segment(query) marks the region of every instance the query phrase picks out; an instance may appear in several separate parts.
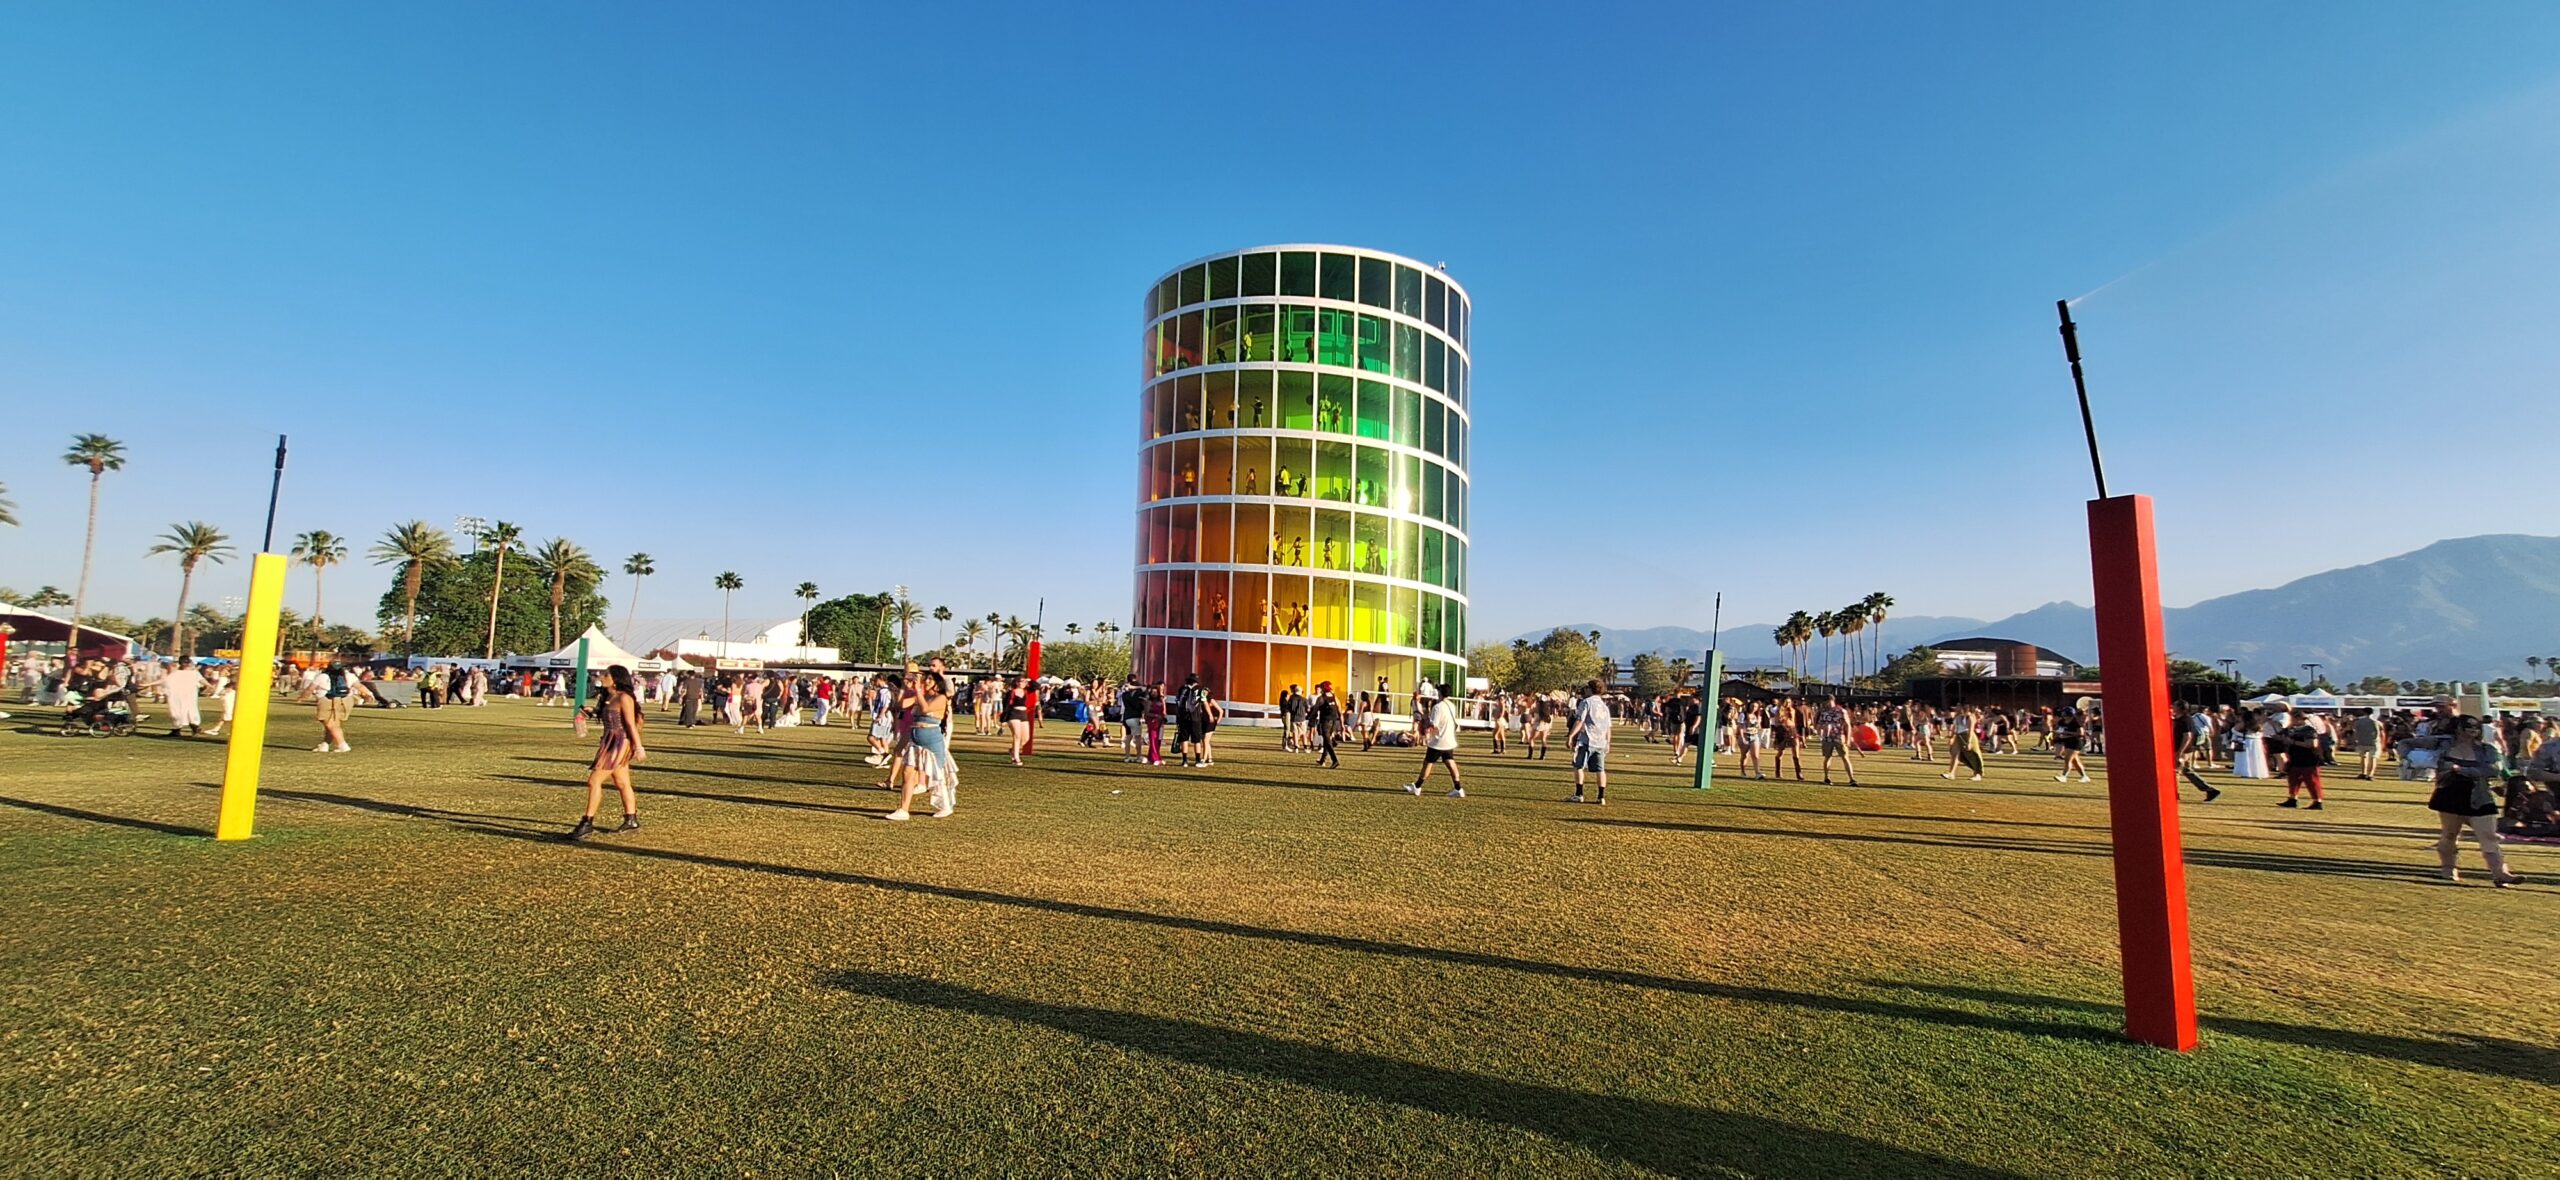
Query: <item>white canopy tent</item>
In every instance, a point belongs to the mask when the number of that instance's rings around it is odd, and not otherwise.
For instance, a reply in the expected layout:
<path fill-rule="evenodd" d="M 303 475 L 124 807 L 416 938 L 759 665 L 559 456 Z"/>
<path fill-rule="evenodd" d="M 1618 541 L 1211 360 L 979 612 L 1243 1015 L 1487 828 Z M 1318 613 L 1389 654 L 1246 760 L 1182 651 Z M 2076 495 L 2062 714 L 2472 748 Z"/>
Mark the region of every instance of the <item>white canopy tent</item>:
<path fill-rule="evenodd" d="M 577 667 L 579 640 L 587 643 L 587 666 L 592 671 L 619 664 L 637 672 L 657 672 L 669 667 L 667 661 L 637 656 L 618 645 L 598 627 L 592 625 L 576 640 L 572 640 L 555 652 L 511 657 L 505 662 L 514 667 L 571 668 Z"/>

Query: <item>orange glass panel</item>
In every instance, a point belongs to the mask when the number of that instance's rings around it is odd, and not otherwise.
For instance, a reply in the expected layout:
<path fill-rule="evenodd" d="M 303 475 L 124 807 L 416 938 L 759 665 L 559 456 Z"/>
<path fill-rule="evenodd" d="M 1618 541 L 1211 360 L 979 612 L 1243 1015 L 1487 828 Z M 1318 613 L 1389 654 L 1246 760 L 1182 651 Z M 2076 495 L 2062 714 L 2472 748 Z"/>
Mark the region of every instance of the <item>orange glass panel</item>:
<path fill-rule="evenodd" d="M 1162 609 L 1165 615 L 1164 628 L 1188 631 L 1194 626 L 1194 580 L 1191 570 L 1169 571 Z"/>
<path fill-rule="evenodd" d="M 1259 572 L 1238 572 L 1232 576 L 1230 593 L 1232 630 L 1254 633 L 1269 633 L 1275 630 L 1270 613 L 1269 576 Z"/>
<path fill-rule="evenodd" d="M 1195 630 L 1229 630 L 1230 615 L 1229 580 L 1226 571 L 1199 571 L 1196 577 L 1197 606 L 1195 612 Z"/>
<path fill-rule="evenodd" d="M 1229 505 L 1222 503 L 1199 504 L 1198 561 L 1209 563 L 1229 563 L 1235 559 L 1232 547 L 1232 513 Z"/>
<path fill-rule="evenodd" d="M 1170 515 L 1169 540 L 1166 560 L 1175 563 L 1196 561 L 1197 511 L 1196 506 L 1186 503 L 1173 506 L 1168 511 Z"/>
<path fill-rule="evenodd" d="M 1316 646 L 1312 648 L 1309 675 L 1311 683 L 1332 682 L 1338 694 L 1351 688 L 1347 651 L 1339 647 Z"/>
<path fill-rule="evenodd" d="M 1276 701 L 1282 692 L 1293 687 L 1303 690 L 1311 682 L 1308 678 L 1308 651 L 1302 643 L 1272 643 L 1269 648 L 1269 669 L 1266 684 L 1272 700 Z"/>
<path fill-rule="evenodd" d="M 1268 652 L 1265 642 L 1249 640 L 1236 640 L 1229 645 L 1229 699 L 1241 702 L 1272 703 L 1278 694 L 1268 688 L 1267 666 Z"/>

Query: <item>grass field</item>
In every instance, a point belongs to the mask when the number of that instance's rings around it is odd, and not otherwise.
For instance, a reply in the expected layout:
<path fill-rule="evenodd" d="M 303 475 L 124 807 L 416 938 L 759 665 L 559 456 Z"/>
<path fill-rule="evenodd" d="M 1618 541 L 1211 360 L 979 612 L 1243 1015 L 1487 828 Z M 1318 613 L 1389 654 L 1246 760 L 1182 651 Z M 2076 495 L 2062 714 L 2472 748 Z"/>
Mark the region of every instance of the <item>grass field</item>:
<path fill-rule="evenodd" d="M 1683 790 L 1662 749 L 1623 734 L 1609 807 L 1564 806 L 1565 752 L 1534 764 L 1468 746 L 1468 800 L 1404 796 L 1413 752 L 1348 753 L 1342 772 L 1315 771 L 1264 732 L 1227 733 L 1214 768 L 1126 768 L 1053 725 L 1032 768 L 1008 768 L 992 740 L 963 738 L 960 815 L 894 826 L 847 730 L 653 732 L 638 833 L 564 845 L 589 752 L 558 713 L 507 701 L 481 710 L 360 712 L 351 755 L 313 755 L 306 711 L 281 709 L 254 841 L 213 843 L 218 742 L 60 740 L 0 722 L 1 1170 L 18 1175 L 567 1173 L 1246 1175 L 2553 1175 L 2560 1156 L 2560 855 L 2518 849 L 2526 889 L 2432 884 L 2431 820 L 2413 783 L 2342 784 L 2326 813 L 2277 810 L 2263 782 L 2185 809 L 2204 1047 L 2183 1057 L 2121 1040 L 2102 787 L 2055 783 L 2042 757 L 1997 758 L 1985 784 L 1950 783 L 1894 754 L 1866 761 L 1862 789 L 1772 782 Z"/>

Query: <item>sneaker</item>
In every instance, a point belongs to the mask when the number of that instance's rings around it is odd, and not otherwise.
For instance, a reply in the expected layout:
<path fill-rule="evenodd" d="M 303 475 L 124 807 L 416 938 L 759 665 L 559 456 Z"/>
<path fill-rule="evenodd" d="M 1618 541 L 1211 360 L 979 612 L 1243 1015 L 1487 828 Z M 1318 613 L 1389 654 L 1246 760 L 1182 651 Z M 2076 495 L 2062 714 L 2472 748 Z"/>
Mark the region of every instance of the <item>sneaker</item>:
<path fill-rule="evenodd" d="M 2067 774 L 2057 774 L 2054 781 L 2061 782 L 2068 782 L 2070 776 Z"/>
<path fill-rule="evenodd" d="M 1585 800 L 1583 794 L 1578 792 L 1568 797 L 1566 801 L 1571 804 L 1582 804 Z"/>
<path fill-rule="evenodd" d="M 2521 874 L 2511 873 L 2505 876 L 2492 878 L 2493 887 L 2501 889 L 2524 883 L 2525 879 Z"/>
<path fill-rule="evenodd" d="M 947 818 L 954 814 L 954 808 L 948 804 L 930 813 L 930 818 L 938 819 Z"/>
<path fill-rule="evenodd" d="M 351 752 L 351 746 L 344 743 L 340 743 L 334 747 L 334 752 L 341 753 Z"/>
<path fill-rule="evenodd" d="M 2222 792 L 2220 790 L 2208 786 L 2204 788 L 2204 802 L 2210 803 L 2216 800 Z"/>
<path fill-rule="evenodd" d="M 2299 802 L 2294 798 L 2288 797 L 2275 805 L 2281 808 L 2296 808 L 2300 806 Z"/>
<path fill-rule="evenodd" d="M 909 812 L 904 807 L 886 814 L 881 817 L 884 821 L 897 822 L 907 821 L 912 818 Z"/>
<path fill-rule="evenodd" d="M 1605 796 L 1594 799 L 1594 805 L 1605 806 L 1606 802 Z"/>
<path fill-rule="evenodd" d="M 591 817 L 583 817 L 563 838 L 570 841 L 579 841 L 587 839 L 595 834 L 595 828 Z"/>
<path fill-rule="evenodd" d="M 1446 796 L 1450 798 L 1464 799 L 1466 795 L 1462 787 L 1458 788 L 1453 788 Z"/>
<path fill-rule="evenodd" d="M 2307 805 L 2307 810 L 2320 810 L 2324 809 L 2324 805 L 2322 801 L 2316 800 Z"/>
<path fill-rule="evenodd" d="M 2092 781 L 2088 775 L 2084 774 L 2079 777 L 2077 781 L 2084 784 L 2089 783 Z"/>
<path fill-rule="evenodd" d="M 639 830 L 641 826 L 640 822 L 635 815 L 626 814 L 621 824 L 612 831 L 617 833 L 628 832 Z"/>
<path fill-rule="evenodd" d="M 313 752 L 324 753 L 328 753 L 332 752 L 332 745 L 324 740 L 313 748 Z"/>
<path fill-rule="evenodd" d="M 1407 793 L 1416 797 L 1421 796 L 1423 792 L 1421 786 L 1417 783 L 1404 784 L 1402 789 Z"/>
<path fill-rule="evenodd" d="M 1953 770 L 1940 775 L 1941 779 L 1953 780 L 1956 776 Z"/>
<path fill-rule="evenodd" d="M 1979 782 L 1983 781 L 1983 776 L 1979 774 L 1971 775 L 1970 782 Z"/>

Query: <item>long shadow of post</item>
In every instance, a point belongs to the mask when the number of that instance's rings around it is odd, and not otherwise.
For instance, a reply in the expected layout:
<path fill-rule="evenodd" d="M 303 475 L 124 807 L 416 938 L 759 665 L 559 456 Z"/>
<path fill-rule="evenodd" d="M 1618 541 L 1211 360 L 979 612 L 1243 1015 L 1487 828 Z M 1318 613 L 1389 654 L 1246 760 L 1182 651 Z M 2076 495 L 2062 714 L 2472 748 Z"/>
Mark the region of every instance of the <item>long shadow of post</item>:
<path fill-rule="evenodd" d="M 209 836 L 214 833 L 208 829 L 132 817 L 120 816 L 12 797 L 0 797 L 0 804 L 59 817 L 183 836 Z"/>
<path fill-rule="evenodd" d="M 1567 818 L 1559 822 L 1744 836 L 1762 836 L 1830 842 L 1872 843 L 2102 858 L 2113 857 L 2110 845 L 2045 837 L 2011 837 L 1976 834 L 1928 833 L 1888 834 L 1801 829 L 1775 829 L 1701 823 L 1608 818 Z M 2424 880 L 2427 874 L 2416 865 L 2228 849 L 2187 849 L 2184 857 L 2189 864 L 2220 868 L 2393 880 Z"/>
<path fill-rule="evenodd" d="M 1187 1064 L 1300 1085 L 1349 1097 L 1393 1103 L 1423 1111 L 1511 1126 L 1669 1175 L 1796 1174 L 1991 1177 L 2011 1174 L 1847 1135 L 1754 1116 L 1635 1098 L 1607 1096 L 1447 1069 L 1183 1020 L 1001 995 L 908 975 L 846 969 L 822 978 L 826 985 L 910 1005 L 1029 1024 Z"/>

